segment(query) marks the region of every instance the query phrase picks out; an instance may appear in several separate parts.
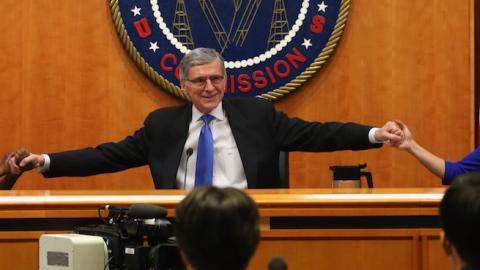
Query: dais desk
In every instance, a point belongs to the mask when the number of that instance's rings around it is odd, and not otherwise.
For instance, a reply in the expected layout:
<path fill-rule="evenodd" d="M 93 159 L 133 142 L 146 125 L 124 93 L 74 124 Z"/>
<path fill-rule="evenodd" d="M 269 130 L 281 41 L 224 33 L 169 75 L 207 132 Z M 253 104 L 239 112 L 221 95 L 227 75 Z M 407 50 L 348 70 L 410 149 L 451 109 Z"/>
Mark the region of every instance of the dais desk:
<path fill-rule="evenodd" d="M 262 240 L 249 269 L 267 269 L 268 262 L 272 256 L 283 256 L 287 261 L 290 269 L 381 269 L 448 270 L 449 266 L 439 241 L 438 206 L 444 192 L 443 188 L 416 189 L 303 189 L 247 190 L 259 206 L 262 225 Z M 98 206 L 107 205 L 129 206 L 134 203 L 151 203 L 167 208 L 169 217 L 174 217 L 176 206 L 187 193 L 181 190 L 79 191 L 41 190 L 43 191 L 0 191 L 0 269 L 38 269 L 38 237 L 44 233 L 54 233 L 70 231 L 75 226 L 98 223 Z"/>

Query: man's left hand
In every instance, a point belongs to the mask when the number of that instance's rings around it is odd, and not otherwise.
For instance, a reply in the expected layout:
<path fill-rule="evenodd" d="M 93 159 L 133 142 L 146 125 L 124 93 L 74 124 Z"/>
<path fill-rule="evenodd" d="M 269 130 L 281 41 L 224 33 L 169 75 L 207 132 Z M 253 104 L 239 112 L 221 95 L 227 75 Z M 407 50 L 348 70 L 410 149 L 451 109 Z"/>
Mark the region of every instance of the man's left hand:
<path fill-rule="evenodd" d="M 403 131 L 396 121 L 389 121 L 381 128 L 377 129 L 374 135 L 374 136 L 377 141 L 381 141 L 389 145 L 394 146 L 401 144 L 405 139 L 405 135 Z"/>

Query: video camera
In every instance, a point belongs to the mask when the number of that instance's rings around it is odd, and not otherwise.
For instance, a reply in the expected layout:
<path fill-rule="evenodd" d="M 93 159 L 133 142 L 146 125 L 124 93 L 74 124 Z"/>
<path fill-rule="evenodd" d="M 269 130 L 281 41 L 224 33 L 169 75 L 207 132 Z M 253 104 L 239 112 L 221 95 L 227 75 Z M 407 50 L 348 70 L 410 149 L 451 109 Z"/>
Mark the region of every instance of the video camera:
<path fill-rule="evenodd" d="M 103 206 L 98 209 L 99 217 L 105 223 L 98 225 L 92 225 L 81 227 L 76 227 L 73 233 L 102 237 L 106 245 L 108 253 L 108 265 L 110 270 L 142 270 L 146 269 L 163 270 L 181 270 L 185 269 L 182 263 L 181 257 L 177 248 L 175 237 L 173 235 L 173 227 L 171 223 L 167 218 L 167 211 L 165 208 L 148 204 L 133 204 L 131 207 Z"/>

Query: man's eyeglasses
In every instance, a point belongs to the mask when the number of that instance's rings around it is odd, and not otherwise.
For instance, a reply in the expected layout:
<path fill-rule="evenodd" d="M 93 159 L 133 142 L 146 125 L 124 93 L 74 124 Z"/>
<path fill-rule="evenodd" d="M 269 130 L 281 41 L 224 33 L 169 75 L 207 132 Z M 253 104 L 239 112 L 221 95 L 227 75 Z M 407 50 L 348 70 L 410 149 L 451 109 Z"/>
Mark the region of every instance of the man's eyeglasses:
<path fill-rule="evenodd" d="M 200 88 L 204 88 L 206 86 L 208 79 L 212 85 L 217 86 L 221 86 L 222 82 L 223 84 L 224 76 L 220 75 L 212 75 L 214 76 L 206 77 L 199 77 L 191 80 L 187 79 L 186 80 L 191 83 L 194 87 Z"/>

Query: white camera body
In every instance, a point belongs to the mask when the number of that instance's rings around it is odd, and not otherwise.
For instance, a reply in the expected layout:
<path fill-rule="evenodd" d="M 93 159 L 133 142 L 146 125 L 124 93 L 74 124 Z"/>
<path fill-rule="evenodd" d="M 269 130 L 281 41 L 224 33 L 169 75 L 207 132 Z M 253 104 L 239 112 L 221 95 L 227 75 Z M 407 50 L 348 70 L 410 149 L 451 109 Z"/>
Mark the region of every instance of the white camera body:
<path fill-rule="evenodd" d="M 102 237 L 77 234 L 44 234 L 40 237 L 39 244 L 39 260 L 40 270 L 101 270 L 108 269 L 108 253 L 106 245 Z"/>

